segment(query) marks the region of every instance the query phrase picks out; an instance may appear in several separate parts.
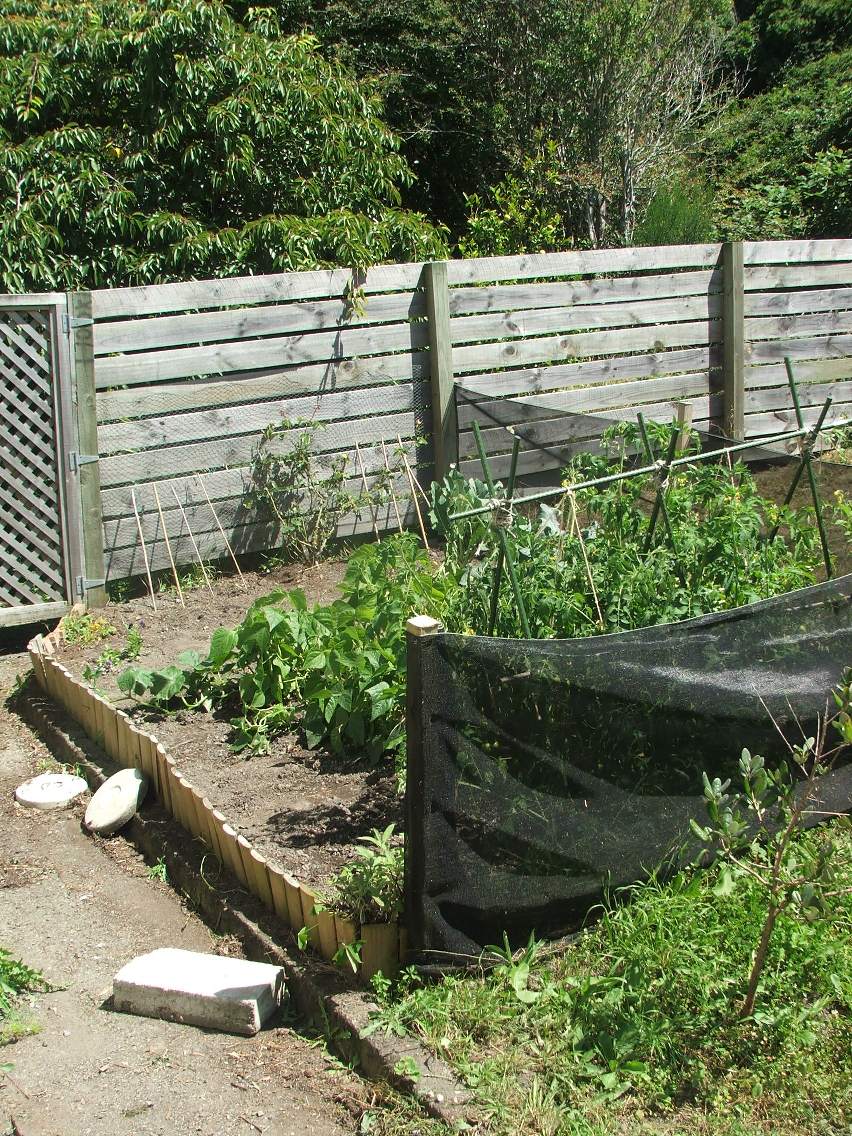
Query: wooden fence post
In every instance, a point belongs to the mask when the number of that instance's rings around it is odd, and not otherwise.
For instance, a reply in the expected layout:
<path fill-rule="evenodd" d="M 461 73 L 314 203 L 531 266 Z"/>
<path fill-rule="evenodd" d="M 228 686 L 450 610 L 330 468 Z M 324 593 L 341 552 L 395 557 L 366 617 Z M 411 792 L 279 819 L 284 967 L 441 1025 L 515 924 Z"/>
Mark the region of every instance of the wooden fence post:
<path fill-rule="evenodd" d="M 743 246 L 741 242 L 727 242 L 722 247 L 723 297 L 723 429 L 728 437 L 738 440 L 744 439 L 744 289 Z"/>
<path fill-rule="evenodd" d="M 98 444 L 97 415 L 94 368 L 92 298 L 90 292 L 68 293 L 68 332 L 71 338 L 71 360 L 73 372 L 73 387 L 76 404 L 77 448 L 75 459 L 79 476 L 83 542 L 82 597 L 87 606 L 96 607 L 105 606 L 107 599 L 104 577 L 104 549 Z"/>
<path fill-rule="evenodd" d="M 449 293 L 446 261 L 436 261 L 425 264 L 425 280 L 429 336 L 434 458 L 434 475 L 437 480 L 446 476 L 451 465 L 458 461 L 458 438 L 451 341 L 450 334 Z"/>
<path fill-rule="evenodd" d="M 404 903 L 404 923 L 410 948 L 415 951 L 421 949 L 424 943 L 423 908 L 422 895 L 425 884 L 424 848 L 427 802 L 424 754 L 423 673 L 423 653 L 432 638 L 444 630 L 440 622 L 428 616 L 414 616 L 406 622 L 407 653 L 406 666 L 406 781 L 404 811 L 405 820 Z"/>

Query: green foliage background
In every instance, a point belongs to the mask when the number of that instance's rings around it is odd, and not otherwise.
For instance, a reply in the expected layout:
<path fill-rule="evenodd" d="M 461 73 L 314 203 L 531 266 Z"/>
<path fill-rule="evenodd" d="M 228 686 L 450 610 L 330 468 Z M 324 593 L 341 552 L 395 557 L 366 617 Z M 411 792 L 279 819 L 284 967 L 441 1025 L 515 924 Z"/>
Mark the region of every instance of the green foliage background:
<path fill-rule="evenodd" d="M 184 278 L 411 259 L 442 253 L 445 244 L 438 230 L 419 214 L 401 207 L 401 190 L 412 175 L 372 90 L 321 53 L 310 35 L 283 36 L 274 12 L 256 8 L 239 23 L 222 3 L 199 0 L 9 0 L 0 11 L 0 286 L 7 291 L 106 286 Z"/>
<path fill-rule="evenodd" d="M 0 288 L 11 291 L 104 286 L 444 256 L 497 254 L 604 244 L 843 236 L 852 230 L 852 9 L 846 0 L 556 0 L 274 0 L 261 8 L 240 0 L 9 0 L 0 9 Z"/>

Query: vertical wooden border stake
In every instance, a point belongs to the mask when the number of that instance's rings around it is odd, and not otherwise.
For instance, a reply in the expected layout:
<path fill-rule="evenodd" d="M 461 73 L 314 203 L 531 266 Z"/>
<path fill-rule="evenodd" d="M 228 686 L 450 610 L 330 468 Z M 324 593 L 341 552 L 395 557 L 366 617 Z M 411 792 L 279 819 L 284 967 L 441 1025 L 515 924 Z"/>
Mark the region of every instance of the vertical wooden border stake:
<path fill-rule="evenodd" d="M 730 438 L 739 441 L 744 439 L 744 285 L 743 248 L 742 242 L 729 242 L 722 245 L 723 304 L 723 432 Z"/>
<path fill-rule="evenodd" d="M 70 292 L 67 297 L 73 380 L 76 397 L 76 429 L 78 454 L 82 457 L 95 457 L 99 456 L 94 363 L 92 297 L 90 292 Z M 79 472 L 83 551 L 82 562 L 83 587 L 82 598 L 88 607 L 105 607 L 107 596 L 104 581 L 104 543 L 99 461 L 84 461 L 78 466 Z"/>
<path fill-rule="evenodd" d="M 458 462 L 458 437 L 451 339 L 447 263 L 443 261 L 428 262 L 424 267 L 428 325 L 433 428 L 434 468 L 435 479 L 439 480 L 448 474 L 450 466 Z"/>

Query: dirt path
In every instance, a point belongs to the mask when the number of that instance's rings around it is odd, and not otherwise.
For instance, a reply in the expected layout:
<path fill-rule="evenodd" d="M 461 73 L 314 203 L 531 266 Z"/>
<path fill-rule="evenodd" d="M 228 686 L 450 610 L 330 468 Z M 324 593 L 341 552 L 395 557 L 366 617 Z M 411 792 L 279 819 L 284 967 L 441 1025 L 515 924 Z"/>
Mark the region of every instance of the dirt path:
<path fill-rule="evenodd" d="M 13 788 L 50 758 L 44 747 L 4 705 L 16 672 L 26 670 L 26 657 L 0 654 L 0 943 L 46 975 L 61 991 L 32 998 L 31 1012 L 41 1031 L 0 1050 L 0 1064 L 13 1062 L 11 1077 L 0 1073 L 0 1134 L 17 1131 L 23 1136 L 182 1136 L 194 1135 L 343 1136 L 357 1128 L 353 1110 L 364 1095 L 363 1084 L 283 1023 L 248 1040 L 113 1012 L 105 1006 L 114 973 L 133 956 L 162 945 L 228 953 L 228 946 L 182 905 L 170 887 L 151 878 L 134 849 L 120 838 L 99 845 L 81 832 L 78 813 L 38 813 L 15 805 Z"/>

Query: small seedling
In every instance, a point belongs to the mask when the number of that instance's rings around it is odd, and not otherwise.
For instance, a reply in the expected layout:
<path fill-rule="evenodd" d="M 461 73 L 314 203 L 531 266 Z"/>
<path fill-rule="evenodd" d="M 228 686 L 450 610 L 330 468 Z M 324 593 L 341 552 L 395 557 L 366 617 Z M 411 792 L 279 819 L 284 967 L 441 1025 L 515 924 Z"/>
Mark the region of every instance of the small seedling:
<path fill-rule="evenodd" d="M 164 858 L 160 857 L 154 864 L 149 866 L 147 870 L 147 875 L 150 880 L 155 880 L 164 884 L 168 884 L 168 876 L 167 867 Z"/>

